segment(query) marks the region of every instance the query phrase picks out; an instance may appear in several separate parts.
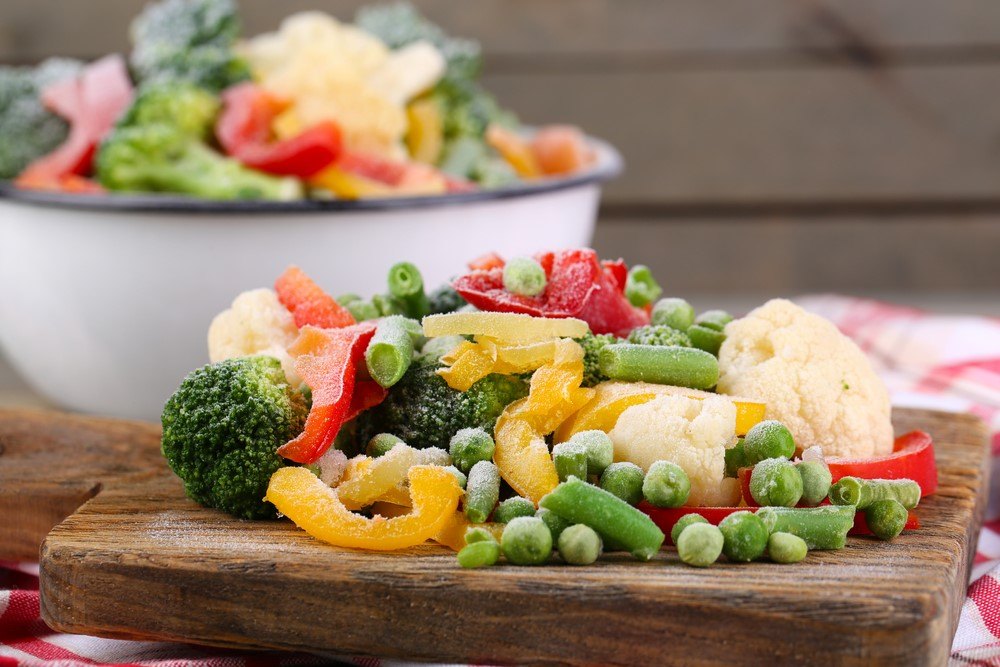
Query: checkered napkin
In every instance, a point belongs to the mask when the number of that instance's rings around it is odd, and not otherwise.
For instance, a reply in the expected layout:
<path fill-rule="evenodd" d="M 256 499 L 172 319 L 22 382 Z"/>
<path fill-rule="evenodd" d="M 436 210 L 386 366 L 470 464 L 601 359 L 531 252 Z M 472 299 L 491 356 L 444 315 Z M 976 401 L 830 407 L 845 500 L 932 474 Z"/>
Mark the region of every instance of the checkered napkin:
<path fill-rule="evenodd" d="M 895 405 L 968 412 L 983 418 L 990 427 L 994 460 L 991 501 L 975 558 L 971 581 L 953 647 L 951 666 L 988 665 L 1000 667 L 1000 320 L 974 317 L 942 317 L 882 303 L 835 296 L 818 296 L 799 299 L 799 304 L 834 321 L 866 351 L 891 390 Z M 331 656 L 261 653 L 207 649 L 169 643 L 110 640 L 54 633 L 39 618 L 37 565 L 0 563 L 0 667 L 66 666 L 120 664 L 166 667 L 224 667 L 329 664 L 336 661 Z M 343 663 L 369 667 L 400 667 L 403 663 L 362 658 L 339 660 Z"/>

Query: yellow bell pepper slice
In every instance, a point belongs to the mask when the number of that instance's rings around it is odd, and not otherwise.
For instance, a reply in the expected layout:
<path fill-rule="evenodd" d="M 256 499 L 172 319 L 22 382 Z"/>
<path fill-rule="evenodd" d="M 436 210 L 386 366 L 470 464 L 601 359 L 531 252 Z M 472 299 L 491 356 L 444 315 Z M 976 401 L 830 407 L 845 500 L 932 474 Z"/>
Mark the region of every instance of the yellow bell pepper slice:
<path fill-rule="evenodd" d="M 432 165 L 436 164 L 441 154 L 444 143 L 444 123 L 440 107 L 437 101 L 431 98 L 421 98 L 410 103 L 407 108 L 408 130 L 406 138 L 406 143 L 411 157 L 416 161 Z"/>
<path fill-rule="evenodd" d="M 440 533 L 453 517 L 463 492 L 454 476 L 440 466 L 413 466 L 408 473 L 413 510 L 406 515 L 388 519 L 382 516 L 367 518 L 349 511 L 341 501 L 336 490 L 329 487 L 307 469 L 300 467 L 284 467 L 272 474 L 266 497 L 277 509 L 314 538 L 335 546 L 384 551 L 401 549 L 417 545 Z"/>
<path fill-rule="evenodd" d="M 422 324 L 425 336 L 434 337 L 456 335 L 471 335 L 488 337 L 499 345 L 523 345 L 547 341 L 559 338 L 580 338 L 589 332 L 589 326 L 585 321 L 573 318 L 543 318 L 517 313 L 481 312 L 459 312 L 436 315 L 431 315 L 424 318 Z"/>
<path fill-rule="evenodd" d="M 390 186 L 355 174 L 350 173 L 336 167 L 329 167 L 310 179 L 311 184 L 330 190 L 339 198 L 352 200 L 366 198 L 399 196 L 399 192 Z"/>
<path fill-rule="evenodd" d="M 438 373 L 448 384 L 451 388 L 461 391 L 466 391 L 476 382 L 493 372 L 496 364 L 496 350 L 491 351 L 480 345 L 468 342 L 461 345 L 446 356 L 451 359 L 450 366 L 440 369 Z"/>
<path fill-rule="evenodd" d="M 473 526 L 486 529 L 499 541 L 505 524 L 501 524 L 489 522 L 480 524 L 472 524 L 466 519 L 464 512 L 458 511 L 451 517 L 442 530 L 430 539 L 457 552 L 465 546 L 465 534 L 468 528 Z M 405 515 L 409 511 L 406 507 L 380 502 L 372 506 L 372 511 L 379 515 L 392 518 Z"/>
<path fill-rule="evenodd" d="M 530 143 L 512 131 L 495 124 L 490 124 L 486 130 L 485 137 L 487 143 L 495 149 L 511 166 L 520 177 L 527 179 L 539 178 L 543 173 L 532 149 Z"/>
<path fill-rule="evenodd" d="M 534 371 L 544 364 L 551 363 L 555 354 L 555 340 L 518 346 L 510 346 L 499 344 L 493 339 L 479 336 L 475 343 L 466 341 L 442 357 L 442 362 L 450 366 L 437 372 L 447 381 L 451 388 L 465 392 L 476 382 L 492 373 L 516 374 Z"/>
<path fill-rule="evenodd" d="M 337 487 L 338 494 L 345 507 L 354 510 L 370 504 L 384 495 L 406 479 L 408 470 L 415 464 L 416 453 L 413 448 L 398 444 L 382 456 L 374 459 L 362 459 L 368 462 L 349 467 L 349 472 Z"/>
<path fill-rule="evenodd" d="M 554 439 L 556 443 L 568 441 L 575 433 L 588 430 L 601 430 L 607 432 L 613 429 L 620 416 L 627 408 L 647 402 L 658 396 L 665 395 L 681 395 L 696 399 L 702 399 L 715 394 L 688 388 L 636 382 L 607 382 L 596 385 L 594 398 L 555 430 Z M 766 410 L 766 403 L 739 397 L 731 397 L 737 408 L 736 433 L 742 436 L 753 426 L 764 419 Z"/>

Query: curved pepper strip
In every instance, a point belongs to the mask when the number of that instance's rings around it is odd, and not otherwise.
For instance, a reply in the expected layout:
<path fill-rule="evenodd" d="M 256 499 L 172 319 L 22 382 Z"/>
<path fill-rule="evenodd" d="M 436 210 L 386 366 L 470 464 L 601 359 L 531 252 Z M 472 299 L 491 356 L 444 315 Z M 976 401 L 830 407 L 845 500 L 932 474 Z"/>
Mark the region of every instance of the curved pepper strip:
<path fill-rule="evenodd" d="M 488 522 L 479 524 L 470 524 L 463 511 L 458 511 L 449 519 L 439 533 L 430 538 L 436 542 L 457 552 L 466 546 L 465 534 L 469 527 L 483 528 L 490 532 L 499 543 L 505 524 Z M 372 506 L 372 511 L 376 514 L 390 518 L 404 516 L 410 512 L 409 506 L 401 506 L 397 503 L 379 502 Z"/>
<path fill-rule="evenodd" d="M 365 322 L 354 326 L 337 329 L 321 329 L 309 326 L 302 329 L 298 338 L 288 350 L 295 359 L 295 369 L 312 391 L 312 404 L 303 433 L 276 450 L 280 456 L 301 463 L 311 463 L 324 454 L 333 442 L 343 424 L 350 418 L 357 406 L 353 405 L 356 370 L 375 331 L 375 323 Z"/>
<path fill-rule="evenodd" d="M 438 534 L 454 516 L 462 491 L 453 475 L 442 467 L 432 466 L 413 466 L 408 475 L 413 506 L 411 513 L 394 518 L 379 516 L 369 518 L 351 512 L 340 500 L 336 491 L 325 484 L 309 470 L 301 467 L 287 467 L 279 469 L 271 478 L 266 497 L 282 513 L 313 537 L 336 546 L 384 551 L 406 548 L 420 544 Z"/>
<path fill-rule="evenodd" d="M 583 349 L 573 341 L 564 339 L 557 342 L 553 362 L 538 369 L 532 377 L 528 397 L 508 405 L 496 423 L 494 460 L 502 477 L 520 494 L 536 503 L 559 484 L 558 475 L 544 438 L 593 396 L 593 390 L 581 388 L 583 368 Z"/>
<path fill-rule="evenodd" d="M 274 287 L 280 302 L 292 313 L 296 326 L 300 328 L 309 325 L 322 328 L 338 328 L 355 324 L 355 320 L 348 310 L 339 304 L 298 267 L 290 265 L 276 281 Z"/>
<path fill-rule="evenodd" d="M 216 135 L 225 152 L 249 167 L 273 174 L 308 179 L 332 164 L 342 152 L 342 138 L 338 125 L 328 121 L 318 124 L 289 139 L 273 141 L 272 125 L 274 121 L 290 104 L 251 82 L 230 87 L 222 93 L 223 108 L 216 125 Z"/>
<path fill-rule="evenodd" d="M 397 446 L 384 455 L 374 459 L 361 459 L 367 464 L 352 466 L 350 475 L 345 477 L 336 488 L 343 504 L 349 509 L 356 510 L 368 505 L 381 498 L 388 493 L 407 478 L 408 471 L 415 463 L 415 450 L 406 446 Z"/>
<path fill-rule="evenodd" d="M 675 524 L 684 516 L 692 513 L 700 515 L 713 525 L 717 525 L 724 519 L 730 515 L 741 511 L 754 511 L 754 507 L 739 506 L 725 507 L 695 507 L 657 508 L 644 501 L 638 505 L 638 509 L 646 513 L 663 532 L 669 537 L 671 531 Z M 867 526 L 863 512 L 856 512 L 854 526 L 848 531 L 848 535 L 872 535 Z M 904 530 L 913 530 L 921 528 L 916 514 L 910 511 Z"/>
<path fill-rule="evenodd" d="M 616 264 L 606 267 L 602 265 L 593 249 L 578 249 L 541 254 L 535 257 L 546 271 L 549 283 L 541 296 L 533 297 L 514 294 L 504 288 L 502 267 L 477 270 L 455 279 L 453 286 L 469 303 L 481 310 L 520 313 L 537 316 L 558 318 L 575 317 L 586 321 L 594 333 L 612 333 L 624 335 L 633 328 L 649 322 L 648 314 L 628 303 L 619 286 L 619 269 Z"/>

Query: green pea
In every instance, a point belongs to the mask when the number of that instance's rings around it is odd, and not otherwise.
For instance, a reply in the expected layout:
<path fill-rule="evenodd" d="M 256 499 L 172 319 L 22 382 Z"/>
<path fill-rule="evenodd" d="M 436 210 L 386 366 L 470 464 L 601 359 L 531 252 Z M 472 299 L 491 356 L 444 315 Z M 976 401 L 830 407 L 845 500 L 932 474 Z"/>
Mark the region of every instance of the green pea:
<path fill-rule="evenodd" d="M 625 288 L 625 296 L 634 307 L 645 307 L 658 299 L 662 293 L 662 289 L 653 276 L 651 270 L 645 265 L 635 265 L 628 272 Z"/>
<path fill-rule="evenodd" d="M 731 562 L 750 562 L 760 557 L 764 552 L 768 543 L 769 531 L 761 519 L 751 512 L 747 511 L 739 511 L 728 516 L 720 522 L 718 527 L 722 533 L 724 538 L 723 552 Z"/>
<path fill-rule="evenodd" d="M 394 435 L 387 433 L 379 433 L 372 437 L 367 444 L 366 449 L 366 455 L 372 458 L 376 458 L 384 455 L 398 444 L 405 444 L 403 440 Z"/>
<path fill-rule="evenodd" d="M 698 567 L 707 567 L 716 561 L 722 552 L 724 544 L 724 537 L 719 528 L 708 523 L 695 523 L 686 527 L 680 534 L 677 541 L 677 551 L 682 561 L 687 564 Z"/>
<path fill-rule="evenodd" d="M 754 466 L 751 476 L 749 485 L 751 494 L 756 502 L 763 506 L 773 506 L 794 507 L 802 497 L 803 489 L 802 479 L 794 464 L 784 458 L 772 458 L 761 461 Z"/>
<path fill-rule="evenodd" d="M 556 544 L 562 532 L 567 528 L 574 524 L 569 520 L 564 518 L 545 508 L 540 508 L 536 511 L 535 516 L 541 519 L 549 529 L 553 540 Z"/>
<path fill-rule="evenodd" d="M 671 530 L 670 537 L 672 543 L 676 545 L 678 539 L 681 532 L 687 527 L 695 523 L 709 523 L 702 515 L 695 513 L 690 513 L 682 516 L 674 525 Z"/>
<path fill-rule="evenodd" d="M 600 487 L 618 497 L 631 505 L 637 505 L 642 499 L 644 474 L 641 468 L 632 462 L 616 462 L 607 467 L 600 477 Z"/>
<path fill-rule="evenodd" d="M 695 323 L 699 325 L 720 331 L 724 331 L 725 326 L 734 319 L 728 312 L 721 310 L 710 310 L 702 313 L 696 318 Z"/>
<path fill-rule="evenodd" d="M 693 307 L 684 299 L 674 297 L 661 299 L 654 305 L 651 314 L 651 324 L 656 325 L 665 325 L 681 331 L 686 331 L 694 322 L 695 313 Z"/>
<path fill-rule="evenodd" d="M 453 464 L 467 474 L 477 462 L 492 460 L 495 447 L 494 439 L 483 428 L 465 428 L 458 431 L 451 439 L 449 449 Z"/>
<path fill-rule="evenodd" d="M 726 477 L 735 478 L 738 476 L 738 469 L 745 467 L 749 467 L 749 465 L 743 444 L 743 439 L 740 437 L 736 445 L 726 450 L 725 453 Z"/>
<path fill-rule="evenodd" d="M 534 503 L 526 498 L 520 497 L 511 497 L 499 503 L 493 513 L 493 521 L 497 523 L 507 523 L 519 516 L 534 516 L 536 511 Z"/>
<path fill-rule="evenodd" d="M 799 562 L 806 557 L 808 550 L 806 542 L 801 538 L 793 534 L 784 532 L 775 532 L 768 537 L 767 548 L 768 554 L 771 560 L 777 563 L 788 564 Z"/>
<path fill-rule="evenodd" d="M 743 447 L 749 465 L 753 465 L 765 459 L 778 458 L 790 459 L 795 454 L 795 443 L 791 431 L 781 423 L 775 420 L 765 420 L 755 425 L 749 430 L 744 438 Z"/>
<path fill-rule="evenodd" d="M 588 565 L 593 563 L 601 556 L 603 545 L 601 537 L 591 528 L 583 524 L 575 524 L 565 529 L 561 534 L 557 542 L 559 553 L 565 562 L 575 565 Z"/>
<path fill-rule="evenodd" d="M 823 461 L 799 461 L 794 464 L 801 477 L 803 486 L 802 501 L 810 505 L 819 505 L 827 496 L 831 486 L 832 476 L 828 466 Z"/>
<path fill-rule="evenodd" d="M 503 271 L 503 284 L 505 289 L 513 294 L 532 297 L 542 294 L 547 286 L 547 276 L 542 266 L 534 259 L 527 257 L 515 257 L 506 262 Z"/>
<path fill-rule="evenodd" d="M 672 462 L 661 460 L 653 463 L 644 477 L 641 489 L 643 497 L 651 504 L 656 507 L 670 508 L 683 506 L 687 502 L 691 487 L 689 478 L 683 468 Z"/>
<path fill-rule="evenodd" d="M 582 479 L 586 478 L 588 469 L 588 459 L 586 449 L 580 444 L 569 441 L 555 445 L 552 451 L 552 455 L 559 481 L 566 481 L 571 475 Z"/>
<path fill-rule="evenodd" d="M 405 312 L 400 302 L 393 296 L 386 294 L 375 294 L 371 300 L 373 305 L 382 317 L 391 316 L 400 316 Z"/>
<path fill-rule="evenodd" d="M 480 541 L 468 544 L 459 551 L 457 555 L 457 559 L 460 566 L 468 569 L 492 566 L 496 563 L 499 558 L 501 547 L 496 541 Z"/>
<path fill-rule="evenodd" d="M 544 563 L 548 560 L 552 550 L 552 537 L 548 528 L 542 520 L 536 517 L 522 517 L 515 518 L 506 525 L 502 534 L 500 544 L 503 554 L 508 561 L 516 565 L 536 565 Z"/>
<path fill-rule="evenodd" d="M 567 441 L 582 446 L 587 452 L 587 472 L 592 475 L 600 475 L 613 462 L 614 448 L 611 439 L 605 432 L 598 430 L 579 431 Z"/>
<path fill-rule="evenodd" d="M 891 540 L 902 532 L 908 518 L 908 511 L 900 502 L 894 499 L 886 498 L 873 501 L 864 511 L 866 522 L 872 533 L 881 540 Z"/>
<path fill-rule="evenodd" d="M 467 529 L 464 537 L 466 545 L 486 541 L 497 542 L 493 534 L 485 528 L 477 526 L 472 526 Z"/>
<path fill-rule="evenodd" d="M 500 482 L 500 477 L 496 466 L 490 461 L 480 461 L 473 466 L 468 474 L 464 502 L 464 511 L 467 518 L 471 523 L 483 523 L 489 517 L 498 501 Z"/>
<path fill-rule="evenodd" d="M 701 350 L 715 356 L 719 354 L 720 348 L 726 337 L 724 333 L 715 329 L 699 324 L 694 324 L 688 328 L 686 332 L 693 348 Z"/>

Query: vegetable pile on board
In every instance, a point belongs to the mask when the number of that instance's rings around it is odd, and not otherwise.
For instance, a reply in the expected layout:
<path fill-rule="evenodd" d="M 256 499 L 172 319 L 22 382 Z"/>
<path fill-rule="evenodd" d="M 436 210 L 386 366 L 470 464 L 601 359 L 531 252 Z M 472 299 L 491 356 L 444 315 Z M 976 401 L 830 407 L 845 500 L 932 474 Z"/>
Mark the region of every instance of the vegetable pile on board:
<path fill-rule="evenodd" d="M 389 269 L 386 292 L 366 298 L 351 293 L 334 298 L 300 269 L 291 266 L 270 288 L 245 292 L 213 320 L 208 337 L 211 363 L 188 376 L 163 409 L 163 452 L 192 499 L 246 519 L 287 517 L 320 541 L 343 547 L 393 551 L 432 540 L 455 550 L 462 567 L 551 563 L 554 551 L 565 564 L 595 563 L 603 551 L 626 551 L 642 561 L 654 558 L 669 537 L 683 563 L 704 568 L 723 556 L 730 562 L 798 563 L 812 550 L 844 548 L 849 534 L 888 540 L 920 527 L 914 508 L 938 486 L 931 436 L 917 431 L 893 440 L 888 394 L 861 351 L 828 322 L 784 300 L 772 300 L 739 320 L 718 309 L 698 314 L 681 298 L 663 298 L 649 268 L 601 260 L 591 249 L 571 249 L 505 260 L 491 253 L 472 261 L 468 272 L 428 294 L 418 267 L 402 261 Z"/>
<path fill-rule="evenodd" d="M 20 188 L 80 193 L 168 193 L 214 200 L 383 197 L 430 195 L 506 186 L 522 180 L 561 176 L 589 168 L 596 157 L 580 131 L 570 126 L 546 126 L 527 139 L 517 119 L 480 86 L 481 50 L 475 41 L 451 38 L 405 3 L 364 6 L 350 25 L 318 11 L 289 15 L 277 31 L 243 41 L 235 0 L 163 0 L 147 7 L 131 24 L 132 51 L 127 59 L 113 54 L 87 65 L 70 60 L 50 60 L 36 68 L 0 68 L 0 179 L 13 179 Z"/>

